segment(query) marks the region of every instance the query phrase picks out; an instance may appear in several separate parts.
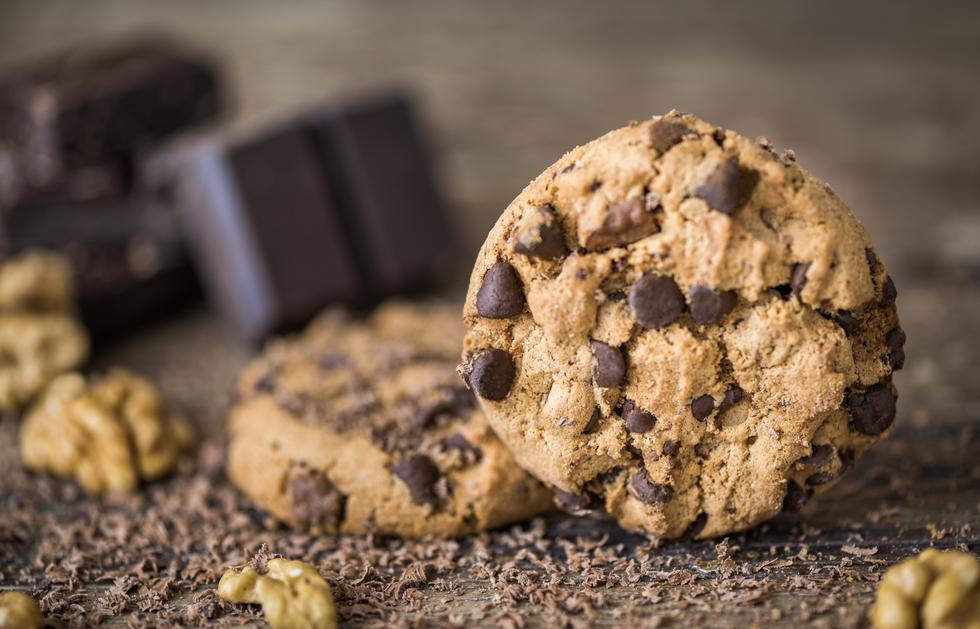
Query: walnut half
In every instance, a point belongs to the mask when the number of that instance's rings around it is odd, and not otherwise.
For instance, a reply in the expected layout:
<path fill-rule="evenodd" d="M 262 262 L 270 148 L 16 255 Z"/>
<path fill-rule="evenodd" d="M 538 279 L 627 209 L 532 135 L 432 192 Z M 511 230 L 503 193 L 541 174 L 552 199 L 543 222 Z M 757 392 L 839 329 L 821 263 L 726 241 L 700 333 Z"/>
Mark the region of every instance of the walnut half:
<path fill-rule="evenodd" d="M 313 566 L 305 562 L 277 558 L 267 561 L 267 573 L 261 574 L 252 566 L 226 570 L 218 585 L 218 593 L 221 598 L 232 603 L 246 603 L 261 604 L 267 620 L 273 629 L 332 629 L 336 627 L 336 611 L 330 587 Z"/>
<path fill-rule="evenodd" d="M 879 587 L 876 601 L 870 613 L 870 619 L 875 629 L 914 629 L 918 627 L 925 629 L 980 629 L 980 564 L 975 557 L 965 552 L 928 549 L 917 556 L 901 562 L 887 571 Z"/>
<path fill-rule="evenodd" d="M 41 629 L 44 625 L 43 617 L 38 604 L 32 597 L 21 592 L 2 592 L 0 596 L 0 629 Z"/>
<path fill-rule="evenodd" d="M 57 313 L 41 314 L 0 313 L 0 411 L 12 411 L 26 403 L 57 375 L 77 367 L 87 358 L 89 350 L 89 340 L 84 328 L 71 316 Z"/>
<path fill-rule="evenodd" d="M 104 376 L 92 378 L 89 382 L 79 373 L 64 374 L 54 380 L 27 413 L 19 435 L 22 459 L 29 468 L 62 476 L 74 476 L 86 491 L 94 494 L 134 490 L 141 480 L 153 480 L 174 470 L 181 454 L 190 448 L 193 433 L 186 419 L 167 411 L 155 387 L 147 380 L 125 369 L 113 369 Z"/>

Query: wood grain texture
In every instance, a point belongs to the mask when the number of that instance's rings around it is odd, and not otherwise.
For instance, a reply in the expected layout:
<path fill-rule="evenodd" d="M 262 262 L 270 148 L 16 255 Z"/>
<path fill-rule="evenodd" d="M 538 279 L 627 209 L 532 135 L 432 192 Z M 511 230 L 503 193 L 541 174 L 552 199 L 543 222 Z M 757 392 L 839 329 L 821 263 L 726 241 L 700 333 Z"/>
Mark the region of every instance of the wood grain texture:
<path fill-rule="evenodd" d="M 417 92 L 442 158 L 443 173 L 472 253 L 500 211 L 526 183 L 566 150 L 626 121 L 677 107 L 751 136 L 764 134 L 779 148 L 794 147 L 800 163 L 831 183 L 869 228 L 899 288 L 899 311 L 909 338 L 907 368 L 895 378 L 901 394 L 897 432 L 861 461 L 843 484 L 796 515 L 786 515 L 728 544 L 740 547 L 726 563 L 714 543 L 671 543 L 654 550 L 663 563 L 676 559 L 689 580 L 647 579 L 633 587 L 609 586 L 608 604 L 581 618 L 585 624 L 610 625 L 628 622 L 727 625 L 859 624 L 883 567 L 931 544 L 980 550 L 980 153 L 980 3 L 707 3 L 494 2 L 318 3 L 57 1 L 9 0 L 0 5 L 0 62 L 8 62 L 67 43 L 139 27 L 166 28 L 221 55 L 233 80 L 241 119 L 253 119 L 315 97 L 330 97 L 389 82 L 407 83 Z M 219 433 L 230 381 L 249 354 L 201 307 L 100 352 L 95 365 L 125 364 L 156 378 L 168 396 L 186 408 L 206 434 Z M 551 540 L 603 539 L 625 557 L 650 550 L 647 539 L 624 533 L 608 521 L 554 516 L 544 522 Z M 458 593 L 419 589 L 422 598 L 465 610 L 498 597 L 504 585 L 461 572 Z M 757 578 L 763 587 L 726 595 L 718 586 L 730 569 Z M 665 587 L 659 598 L 640 605 L 630 595 L 653 584 Z M 521 604 L 520 615 L 532 625 L 543 618 L 533 604 Z M 0 589 L 25 586 L 0 565 Z M 831 587 L 838 599 L 835 609 L 815 611 Z M 85 600 L 92 601 L 105 585 L 82 583 Z M 426 621 L 406 604 L 404 622 Z M 523 561 L 527 574 L 542 576 L 541 567 Z M 9 495 L 0 478 L 0 510 Z M 459 287 L 469 269 L 453 272 Z M 791 587 L 800 578 L 815 589 Z M 14 457 L 9 440 L 0 455 Z M 124 619 L 111 619 L 106 626 L 124 626 Z M 14 435 L 8 420 L 2 435 Z"/>

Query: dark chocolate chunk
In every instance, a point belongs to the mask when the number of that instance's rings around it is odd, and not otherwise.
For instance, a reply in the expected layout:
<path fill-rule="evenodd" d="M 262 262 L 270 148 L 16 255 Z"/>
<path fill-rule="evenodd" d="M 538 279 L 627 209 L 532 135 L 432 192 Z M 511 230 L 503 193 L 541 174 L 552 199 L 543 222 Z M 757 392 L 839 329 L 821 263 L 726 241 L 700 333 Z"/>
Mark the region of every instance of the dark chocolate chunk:
<path fill-rule="evenodd" d="M 696 420 L 705 420 L 715 410 L 715 401 L 710 395 L 705 394 L 691 400 L 691 411 Z"/>
<path fill-rule="evenodd" d="M 515 229 L 513 248 L 515 252 L 531 257 L 549 260 L 555 260 L 563 258 L 568 252 L 563 233 L 553 210 L 548 206 L 540 206 L 529 209 Z"/>
<path fill-rule="evenodd" d="M 807 279 L 806 275 L 810 266 L 810 262 L 795 263 L 791 270 L 790 284 L 793 294 L 799 297 L 806 283 Z"/>
<path fill-rule="evenodd" d="M 683 140 L 686 135 L 693 133 L 691 129 L 685 125 L 680 123 L 671 122 L 664 120 L 658 120 L 651 125 L 650 130 L 650 140 L 651 146 L 658 154 L 662 154 Z"/>
<path fill-rule="evenodd" d="M 793 293 L 790 284 L 781 284 L 783 285 L 778 285 L 773 288 L 780 296 L 783 300 L 788 300 Z"/>
<path fill-rule="evenodd" d="M 890 427 L 895 419 L 896 411 L 896 398 L 885 383 L 879 383 L 869 387 L 863 391 L 852 390 L 846 395 L 845 402 L 852 415 L 852 424 L 857 431 L 869 435 L 879 435 Z"/>
<path fill-rule="evenodd" d="M 660 227 L 656 219 L 655 212 L 659 198 L 651 195 L 650 200 L 654 201 L 653 205 L 649 204 L 647 199 L 633 198 L 611 204 L 607 210 L 607 214 L 601 226 L 586 237 L 585 247 L 592 250 L 624 245 L 640 240 L 659 231 Z"/>
<path fill-rule="evenodd" d="M 605 388 L 617 387 L 623 384 L 626 376 L 626 366 L 625 359 L 620 349 L 609 345 L 600 341 L 592 340 L 590 346 L 596 362 L 594 370 L 594 378 L 597 386 Z"/>
<path fill-rule="evenodd" d="M 867 259 L 870 274 L 873 280 L 876 279 L 881 269 L 880 261 L 876 253 L 870 247 L 865 249 L 866 261 Z"/>
<path fill-rule="evenodd" d="M 598 430 L 599 424 L 601 417 L 601 413 L 599 408 L 597 406 L 594 410 L 589 420 L 586 424 L 582 431 L 582 434 L 592 434 Z"/>
<path fill-rule="evenodd" d="M 632 475 L 630 479 L 630 485 L 634 494 L 641 502 L 651 505 L 663 504 L 669 501 L 673 495 L 673 487 L 670 485 L 657 483 L 652 481 L 646 469 L 644 468 Z"/>
<path fill-rule="evenodd" d="M 555 505 L 560 509 L 573 515 L 579 516 L 584 515 L 596 509 L 598 500 L 595 496 L 587 492 L 583 495 L 579 495 L 555 488 L 553 498 Z"/>
<path fill-rule="evenodd" d="M 896 302 L 897 294 L 897 289 L 890 275 L 888 275 L 882 287 L 882 297 L 880 302 L 883 307 L 891 306 Z"/>
<path fill-rule="evenodd" d="M 696 455 L 700 458 L 705 459 L 709 457 L 711 452 L 711 448 L 708 444 L 704 443 L 699 443 L 694 446 L 694 451 Z"/>
<path fill-rule="evenodd" d="M 0 215 L 0 257 L 38 248 L 57 251 L 66 255 L 74 270 L 82 319 L 97 343 L 116 338 L 177 309 L 199 298 L 200 290 L 174 213 L 160 201 L 147 194 L 122 199 L 46 205 L 19 205 Z"/>
<path fill-rule="evenodd" d="M 744 393 L 743 389 L 737 384 L 733 384 L 728 387 L 718 408 L 719 414 L 724 412 L 742 400 Z"/>
<path fill-rule="evenodd" d="M 861 328 L 861 321 L 849 311 L 845 310 L 839 310 L 832 318 L 844 331 L 847 336 L 852 336 L 858 333 Z"/>
<path fill-rule="evenodd" d="M 178 146 L 153 157 L 144 174 L 153 186 L 173 189 L 208 293 L 243 336 L 255 341 L 273 332 L 305 324 L 313 314 L 328 304 L 365 304 L 396 293 L 426 286 L 444 271 L 447 258 L 455 249 L 454 233 L 427 167 L 427 160 L 406 101 L 397 95 L 328 109 L 321 107 L 245 135 L 212 135 L 185 146 Z"/>
<path fill-rule="evenodd" d="M 153 40 L 117 42 L 107 47 L 70 49 L 0 75 L 0 142 L 10 146 L 26 187 L 41 189 L 74 177 L 86 178 L 99 168 L 124 173 L 131 171 L 135 154 L 183 129 L 214 118 L 224 106 L 220 79 L 210 60 L 160 39 Z"/>
<path fill-rule="evenodd" d="M 665 456 L 669 456 L 671 457 L 676 456 L 679 452 L 681 447 L 681 443 L 676 440 L 666 440 L 663 445 L 662 452 Z"/>
<path fill-rule="evenodd" d="M 834 457 L 835 449 L 831 444 L 813 445 L 811 454 L 799 459 L 799 463 L 809 467 L 820 467 L 829 462 Z"/>
<path fill-rule="evenodd" d="M 475 446 L 460 433 L 454 433 L 445 439 L 444 444 L 445 448 L 459 451 L 465 463 L 470 464 L 474 464 L 480 462 L 483 454 L 481 449 Z"/>
<path fill-rule="evenodd" d="M 643 276 L 632 285 L 629 291 L 628 302 L 635 318 L 640 325 L 645 328 L 661 328 L 673 322 L 683 313 L 685 305 L 684 297 L 680 289 L 672 278 L 654 273 L 650 273 Z"/>
<path fill-rule="evenodd" d="M 729 215 L 733 213 L 747 202 L 760 179 L 758 173 L 754 170 L 742 167 L 733 156 L 721 163 L 705 177 L 704 181 L 695 189 L 693 195 L 704 200 L 712 209 Z"/>
<path fill-rule="evenodd" d="M 408 489 L 414 502 L 418 504 L 433 504 L 439 501 L 434 489 L 440 477 L 440 471 L 433 461 L 427 456 L 422 454 L 413 454 L 393 464 L 391 468 L 392 473 L 404 482 Z"/>
<path fill-rule="evenodd" d="M 787 481 L 787 492 L 784 500 L 783 507 L 783 511 L 800 511 L 806 503 L 809 497 L 809 492 L 797 483 L 791 480 Z"/>
<path fill-rule="evenodd" d="M 476 308 L 479 315 L 483 317 L 498 319 L 516 316 L 522 312 L 525 300 L 521 282 L 514 268 L 507 262 L 500 260 L 493 264 L 484 275 L 481 285 L 476 297 Z"/>
<path fill-rule="evenodd" d="M 516 375 L 516 367 L 511 356 L 505 351 L 494 348 L 488 348 L 480 351 L 472 362 L 468 379 L 470 386 L 482 398 L 493 401 L 499 401 L 505 399 L 509 393 Z"/>
<path fill-rule="evenodd" d="M 735 307 L 737 300 L 737 294 L 731 290 L 719 290 L 700 285 L 695 285 L 689 291 L 688 297 L 692 319 L 699 324 L 716 324 L 725 315 Z"/>
<path fill-rule="evenodd" d="M 906 341 L 906 335 L 901 327 L 896 327 L 887 333 L 885 341 L 888 346 L 890 351 L 887 357 L 889 364 L 893 370 L 901 370 L 904 366 L 905 358 L 904 345 Z"/>
<path fill-rule="evenodd" d="M 347 497 L 336 488 L 323 471 L 299 468 L 297 473 L 293 474 L 288 483 L 288 489 L 293 512 L 300 527 L 317 532 L 334 532 L 338 530 L 345 517 Z"/>
<path fill-rule="evenodd" d="M 626 400 L 623 405 L 621 411 L 623 417 L 625 421 L 628 432 L 635 433 L 644 433 L 648 432 L 655 426 L 656 418 L 653 414 L 641 408 L 631 400 Z"/>

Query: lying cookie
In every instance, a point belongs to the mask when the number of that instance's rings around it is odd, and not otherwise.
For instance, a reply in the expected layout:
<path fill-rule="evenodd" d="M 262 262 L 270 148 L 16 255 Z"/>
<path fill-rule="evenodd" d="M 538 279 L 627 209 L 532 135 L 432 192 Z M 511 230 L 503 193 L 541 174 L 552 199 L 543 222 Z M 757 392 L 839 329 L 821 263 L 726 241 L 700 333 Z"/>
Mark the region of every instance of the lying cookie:
<path fill-rule="evenodd" d="M 408 536 L 442 536 L 461 535 L 529 517 L 550 507 L 550 493 L 520 469 L 494 434 L 454 371 L 463 335 L 457 308 L 442 304 L 387 303 L 365 321 L 354 320 L 340 310 L 327 311 L 301 335 L 271 343 L 263 355 L 245 369 L 238 382 L 238 399 L 230 413 L 229 473 L 234 482 L 264 508 L 287 523 L 316 532 L 355 533 L 373 531 Z"/>
<path fill-rule="evenodd" d="M 688 115 L 673 113 L 612 132 L 565 155 L 530 184 L 507 208 L 484 243 L 472 274 L 464 315 L 468 329 L 462 370 L 499 435 L 526 469 L 556 488 L 556 502 L 574 512 L 605 508 L 624 526 L 668 538 L 686 534 L 707 537 L 745 529 L 830 487 L 893 424 L 896 396 L 890 375 L 904 363 L 904 340 L 895 309 L 896 292 L 863 227 L 831 190 L 795 164 L 792 154 L 776 155 L 767 147 Z"/>

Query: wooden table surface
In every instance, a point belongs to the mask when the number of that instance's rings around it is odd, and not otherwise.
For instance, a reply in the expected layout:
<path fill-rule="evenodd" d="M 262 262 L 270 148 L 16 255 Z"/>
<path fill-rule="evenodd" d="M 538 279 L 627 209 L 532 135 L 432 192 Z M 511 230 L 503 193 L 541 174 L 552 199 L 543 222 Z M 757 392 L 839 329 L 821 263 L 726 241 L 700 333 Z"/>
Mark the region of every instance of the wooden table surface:
<path fill-rule="evenodd" d="M 870 230 L 899 288 L 899 311 L 909 338 L 907 368 L 895 378 L 901 395 L 896 433 L 864 459 L 837 490 L 812 502 L 800 515 L 785 516 L 733 542 L 739 571 L 750 574 L 775 554 L 798 559 L 766 575 L 772 585 L 757 599 L 712 600 L 710 625 L 737 626 L 762 621 L 778 625 L 859 623 L 883 567 L 931 544 L 980 550 L 980 82 L 980 3 L 842 3 L 603 3 L 579 1 L 465 3 L 457 2 L 170 2 L 5 0 L 0 6 L 0 64 L 72 42 L 141 27 L 165 28 L 218 53 L 232 77 L 241 118 L 259 117 L 309 100 L 398 81 L 416 90 L 440 154 L 444 181 L 472 253 L 506 202 L 562 152 L 624 122 L 678 107 L 750 136 L 765 135 L 779 148 L 794 148 L 801 163 L 834 186 Z M 147 373 L 209 433 L 220 431 L 225 394 L 236 371 L 249 355 L 202 304 L 100 352 L 95 365 L 126 364 Z M 867 570 L 867 578 L 839 578 L 839 608 L 806 614 L 808 599 L 791 580 L 824 579 L 840 561 Z M 554 516 L 545 523 L 556 540 L 600 534 L 633 550 L 648 544 L 606 522 Z M 665 623 L 691 604 L 670 597 L 624 612 L 614 604 L 598 609 L 588 624 L 613 624 L 628 619 Z M 700 580 L 675 587 L 684 592 L 721 577 L 714 544 L 671 543 L 657 550 L 665 556 L 702 557 L 684 566 Z M 494 586 L 468 575 L 458 575 L 465 594 L 445 603 L 463 608 L 494 596 Z M 465 265 L 452 273 L 456 290 L 469 272 Z M 531 604 L 520 609 L 528 621 L 542 620 Z M 608 591 L 612 601 L 624 593 L 621 587 Z M 13 456 L 9 442 L 0 455 Z"/>

